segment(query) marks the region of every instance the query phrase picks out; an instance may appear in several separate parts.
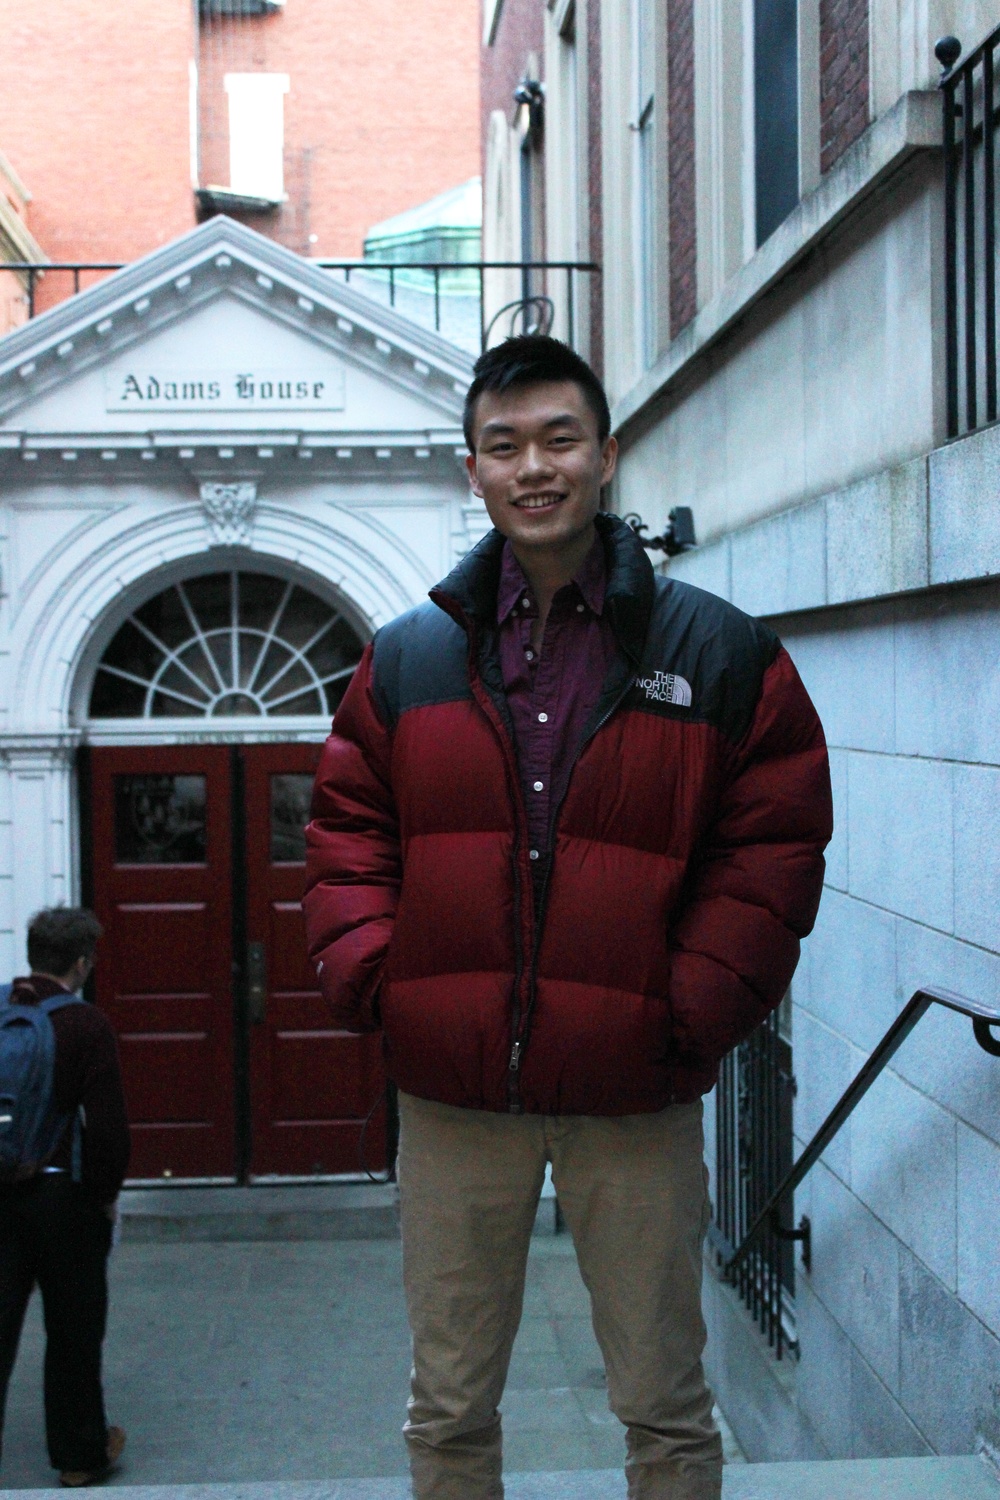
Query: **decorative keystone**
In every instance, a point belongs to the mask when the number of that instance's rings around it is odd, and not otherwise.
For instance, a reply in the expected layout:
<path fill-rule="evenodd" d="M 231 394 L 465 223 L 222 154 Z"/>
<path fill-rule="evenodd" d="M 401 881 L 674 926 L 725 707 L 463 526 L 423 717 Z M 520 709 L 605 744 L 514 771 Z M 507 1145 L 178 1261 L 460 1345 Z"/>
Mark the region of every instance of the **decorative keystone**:
<path fill-rule="evenodd" d="M 200 496 L 211 538 L 210 546 L 250 545 L 252 524 L 257 497 L 257 485 L 252 482 L 239 482 L 229 483 L 207 482 L 200 485 Z"/>

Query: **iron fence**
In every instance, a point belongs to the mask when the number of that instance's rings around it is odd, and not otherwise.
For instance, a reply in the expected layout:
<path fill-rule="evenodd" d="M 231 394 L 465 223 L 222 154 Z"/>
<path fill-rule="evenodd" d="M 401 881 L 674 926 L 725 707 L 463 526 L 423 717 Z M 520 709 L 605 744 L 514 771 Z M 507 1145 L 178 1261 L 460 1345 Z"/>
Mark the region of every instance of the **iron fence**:
<path fill-rule="evenodd" d="M 424 326 L 477 354 L 490 340 L 512 332 L 553 332 L 578 348 L 580 344 L 583 319 L 590 304 L 590 279 L 601 274 L 599 265 L 587 262 L 552 261 L 408 262 L 319 259 L 310 263 Z M 82 290 L 83 280 L 122 269 L 124 262 L 1 262 L 0 268 L 19 274 L 24 282 L 28 319 L 37 315 L 40 284 L 54 291 L 53 303 Z"/>
<path fill-rule="evenodd" d="M 945 283 L 947 411 L 948 437 L 959 436 L 998 418 L 997 375 L 997 291 L 996 239 L 997 163 L 996 137 L 1000 114 L 997 104 L 997 50 L 1000 45 L 999 27 L 960 62 L 961 44 L 953 37 L 942 38 L 934 49 L 945 70 L 941 80 L 944 121 L 945 207 Z"/>
<path fill-rule="evenodd" d="M 714 1212 L 708 1235 L 721 1267 L 730 1261 L 745 1235 L 793 1163 L 792 1103 L 795 1091 L 790 1042 L 783 1033 L 788 1000 L 779 1012 L 773 1013 L 750 1037 L 723 1060 L 716 1095 L 716 1160 Z M 734 1277 L 739 1293 L 779 1360 L 785 1352 L 798 1353 L 794 1319 L 795 1263 L 789 1205 L 785 1206 L 782 1219 L 769 1224 L 741 1263 Z"/>

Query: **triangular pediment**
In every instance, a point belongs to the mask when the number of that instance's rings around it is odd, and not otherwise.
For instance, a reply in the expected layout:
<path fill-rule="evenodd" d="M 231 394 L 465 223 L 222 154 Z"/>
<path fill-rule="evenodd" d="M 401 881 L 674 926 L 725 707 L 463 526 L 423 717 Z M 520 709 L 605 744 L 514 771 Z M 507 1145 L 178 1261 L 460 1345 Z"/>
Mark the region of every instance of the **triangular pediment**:
<path fill-rule="evenodd" d="M 211 432 L 291 434 L 378 435 L 456 432 L 473 361 L 465 352 L 264 237 L 225 218 L 216 218 L 65 302 L 0 341 L 0 446 L 31 436 L 100 440 L 101 436 Z"/>

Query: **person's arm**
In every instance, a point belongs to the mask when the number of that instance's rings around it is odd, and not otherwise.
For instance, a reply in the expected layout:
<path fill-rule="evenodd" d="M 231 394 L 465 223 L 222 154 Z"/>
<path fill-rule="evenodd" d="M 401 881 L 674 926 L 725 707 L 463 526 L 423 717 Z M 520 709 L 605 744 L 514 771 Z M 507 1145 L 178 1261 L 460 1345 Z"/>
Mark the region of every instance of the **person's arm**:
<path fill-rule="evenodd" d="M 102 1012 L 90 1007 L 76 1012 L 84 1018 L 88 1034 L 80 1091 L 80 1102 L 83 1112 L 83 1184 L 96 1200 L 106 1206 L 113 1204 L 119 1193 L 128 1168 L 131 1143 L 116 1039 L 110 1024 Z"/>
<path fill-rule="evenodd" d="M 379 715 L 372 692 L 372 647 L 367 648 L 338 711 L 318 769 L 313 798 L 313 819 L 307 829 L 306 893 L 303 900 L 309 953 L 316 966 L 320 987 L 338 1024 L 357 1033 L 378 1029 L 378 991 L 395 918 L 401 874 L 398 816 L 390 783 L 391 736 Z"/>
<path fill-rule="evenodd" d="M 811 931 L 818 908 L 825 866 L 823 851 L 832 834 L 832 803 L 826 743 L 818 716 L 787 653 L 781 647 L 766 672 L 751 727 L 734 752 L 715 821 L 703 839 L 689 894 L 672 935 L 670 998 L 676 1052 L 702 1063 L 715 1063 L 744 1038 L 780 1003 L 797 964 L 801 939 Z"/>

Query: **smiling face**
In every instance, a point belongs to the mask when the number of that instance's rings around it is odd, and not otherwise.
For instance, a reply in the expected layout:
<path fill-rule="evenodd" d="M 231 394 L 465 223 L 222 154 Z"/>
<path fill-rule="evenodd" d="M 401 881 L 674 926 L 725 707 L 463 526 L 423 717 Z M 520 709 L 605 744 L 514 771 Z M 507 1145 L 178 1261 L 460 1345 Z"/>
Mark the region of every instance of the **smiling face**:
<path fill-rule="evenodd" d="M 552 558 L 586 550 L 593 535 L 593 520 L 600 508 L 601 487 L 612 478 L 618 449 L 613 436 L 600 443 L 596 417 L 581 386 L 570 380 L 512 387 L 504 392 L 484 391 L 477 401 L 473 431 L 474 450 L 466 460 L 473 491 L 483 500 L 494 527 L 510 540 L 518 556 L 546 554 Z"/>

